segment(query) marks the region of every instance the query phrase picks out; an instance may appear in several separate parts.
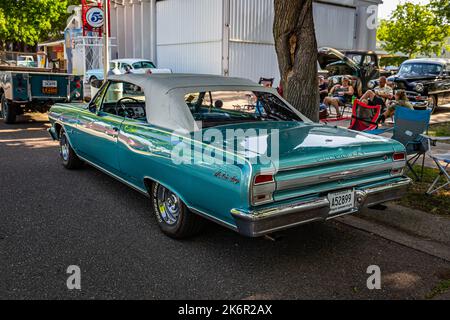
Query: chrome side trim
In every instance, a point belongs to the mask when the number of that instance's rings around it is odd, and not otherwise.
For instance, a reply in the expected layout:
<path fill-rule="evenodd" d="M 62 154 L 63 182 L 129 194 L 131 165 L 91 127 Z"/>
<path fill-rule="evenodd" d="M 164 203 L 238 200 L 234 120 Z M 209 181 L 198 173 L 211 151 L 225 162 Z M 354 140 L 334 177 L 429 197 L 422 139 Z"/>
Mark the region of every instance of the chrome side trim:
<path fill-rule="evenodd" d="M 112 177 L 123 183 L 128 186 L 143 194 L 150 199 L 150 196 L 147 190 L 141 189 L 141 188 L 114 174 L 109 171 L 90 161 L 85 159 L 84 157 L 78 156 L 81 159 L 90 165 Z M 237 226 L 231 224 L 225 221 L 219 219 L 205 212 L 195 208 L 188 205 L 183 201 L 185 203 L 189 210 L 209 220 L 217 223 L 232 230 L 237 232 L 238 230 Z M 157 182 L 164 186 L 165 185 L 156 180 L 145 175 L 144 179 L 147 178 Z"/>
<path fill-rule="evenodd" d="M 397 162 L 391 162 L 379 165 L 373 166 L 365 167 L 358 169 L 351 170 L 340 172 L 334 172 L 327 174 L 323 174 L 293 179 L 282 181 L 277 181 L 277 191 L 281 191 L 291 189 L 298 187 L 303 187 L 311 185 L 315 185 L 323 183 L 336 181 L 343 180 L 347 180 L 378 172 L 391 170 L 402 169 L 406 166 L 406 161 L 401 161 Z"/>
<path fill-rule="evenodd" d="M 77 155 L 80 159 L 84 161 L 90 165 L 101 171 L 114 178 L 125 184 L 148 197 L 150 196 L 147 191 L 133 184 L 111 172 L 92 162 L 88 160 L 81 156 Z"/>
<path fill-rule="evenodd" d="M 292 166 L 284 168 L 280 168 L 278 172 L 282 172 L 295 170 L 299 169 L 312 168 L 330 164 L 342 163 L 343 162 L 353 161 L 364 160 L 381 156 L 388 155 L 394 153 L 394 151 L 390 152 L 383 151 L 381 152 L 376 152 L 364 155 L 365 156 L 357 156 L 349 158 L 338 159 L 334 160 L 329 160 L 311 164 L 304 165 L 300 165 Z"/>

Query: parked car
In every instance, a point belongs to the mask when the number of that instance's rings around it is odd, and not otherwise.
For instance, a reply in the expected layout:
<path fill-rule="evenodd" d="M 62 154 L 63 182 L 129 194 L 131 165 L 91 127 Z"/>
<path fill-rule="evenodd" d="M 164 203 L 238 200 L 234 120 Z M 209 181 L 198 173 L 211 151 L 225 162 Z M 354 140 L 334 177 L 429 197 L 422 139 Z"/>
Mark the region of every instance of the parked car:
<path fill-rule="evenodd" d="M 0 66 L 0 116 L 6 124 L 13 124 L 16 120 L 16 116 L 20 115 L 27 111 L 45 113 L 49 110 L 51 105 L 56 102 L 63 102 L 82 101 L 83 97 L 83 86 L 81 76 L 67 74 L 65 73 L 54 73 L 49 70 L 14 66 Z"/>
<path fill-rule="evenodd" d="M 339 83 L 341 76 L 349 76 L 354 79 L 354 80 L 358 95 L 362 95 L 368 88 L 368 84 L 370 80 L 377 79 L 383 75 L 392 75 L 390 73 L 379 66 L 379 62 L 378 55 L 373 51 L 352 50 L 350 51 L 339 51 L 335 49 L 326 47 L 321 47 L 319 51 L 318 61 L 321 69 L 329 71 L 328 72 L 330 83 Z"/>
<path fill-rule="evenodd" d="M 126 73 L 128 69 L 130 73 L 140 74 L 151 73 L 172 73 L 171 69 L 159 69 L 155 66 L 153 62 L 145 59 L 114 59 L 116 60 L 111 60 L 110 69 L 112 69 L 116 66 L 121 74 Z M 96 80 L 104 80 L 104 74 L 103 69 L 91 69 L 86 72 L 84 79 L 85 83 L 90 83 Z"/>
<path fill-rule="evenodd" d="M 388 78 L 388 81 L 393 82 L 395 89 L 402 89 L 407 91 L 407 95 L 410 101 L 414 104 L 416 108 L 431 108 L 434 112 L 442 101 L 450 97 L 450 59 L 428 58 L 422 59 L 411 59 L 404 62 L 401 66 L 397 74 Z M 376 81 L 369 86 L 371 87 L 376 85 Z"/>
<path fill-rule="evenodd" d="M 151 198 L 152 212 L 163 232 L 172 237 L 181 238 L 198 232 L 204 221 L 201 217 L 212 220 L 245 236 L 255 237 L 314 221 L 326 221 L 343 215 L 355 213 L 365 207 L 400 198 L 411 180 L 402 174 L 406 163 L 405 147 L 398 142 L 381 137 L 311 122 L 281 97 L 275 89 L 263 87 L 249 80 L 216 76 L 163 74 L 145 75 L 125 74 L 109 78 L 89 104 L 56 104 L 49 111 L 51 126 L 49 132 L 54 140 L 59 140 L 62 163 L 68 169 L 78 168 L 85 162 L 99 169 Z M 222 154 L 235 160 L 218 163 L 211 162 L 213 155 Z M 223 140 L 211 140 L 211 133 L 226 136 Z M 180 149 L 184 150 L 181 163 L 175 156 Z M 237 132 L 246 132 L 247 136 L 240 140 Z M 277 145 L 278 157 L 272 157 Z"/>
<path fill-rule="evenodd" d="M 37 67 L 37 65 L 32 55 L 20 55 L 17 57 L 17 61 L 16 65 L 18 66 L 25 67 Z"/>

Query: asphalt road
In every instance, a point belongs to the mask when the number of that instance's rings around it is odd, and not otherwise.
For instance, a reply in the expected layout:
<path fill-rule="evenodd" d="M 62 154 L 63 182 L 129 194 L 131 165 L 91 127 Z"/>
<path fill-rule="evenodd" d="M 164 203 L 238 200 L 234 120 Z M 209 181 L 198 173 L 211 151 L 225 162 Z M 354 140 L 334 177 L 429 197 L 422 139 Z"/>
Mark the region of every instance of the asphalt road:
<path fill-rule="evenodd" d="M 450 276 L 450 264 L 428 255 L 338 223 L 312 224 L 284 232 L 278 241 L 245 238 L 212 223 L 203 234 L 187 241 L 171 240 L 159 232 L 156 222 L 149 213 L 150 205 L 148 199 L 124 185 L 88 166 L 78 171 L 66 171 L 60 163 L 57 146 L 47 135 L 45 121 L 25 122 L 8 126 L 0 123 L 0 299 L 132 298 L 137 299 L 322 299 L 422 299 L 443 279 Z M 382 273 L 382 290 L 370 290 L 366 288 L 367 268 L 371 265 L 378 265 Z M 68 265 L 78 265 L 81 269 L 81 290 L 69 291 L 66 286 Z"/>

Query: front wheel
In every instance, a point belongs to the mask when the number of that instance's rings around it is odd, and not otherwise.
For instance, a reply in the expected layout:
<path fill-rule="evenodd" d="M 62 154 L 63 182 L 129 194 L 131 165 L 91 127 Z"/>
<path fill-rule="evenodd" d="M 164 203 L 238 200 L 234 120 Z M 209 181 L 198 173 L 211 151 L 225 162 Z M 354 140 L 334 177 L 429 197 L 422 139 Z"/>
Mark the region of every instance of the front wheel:
<path fill-rule="evenodd" d="M 5 94 L 2 94 L 1 99 L 1 109 L 0 111 L 4 121 L 7 124 L 11 124 L 15 123 L 16 119 L 16 107 L 13 103 L 9 102 L 6 98 Z"/>
<path fill-rule="evenodd" d="M 71 146 L 69 141 L 67 135 L 63 129 L 62 128 L 60 135 L 60 154 L 62 161 L 63 166 L 67 169 L 71 170 L 73 169 L 77 169 L 81 167 L 83 163 L 78 157 L 75 153 Z"/>
<path fill-rule="evenodd" d="M 178 239 L 186 238 L 195 235 L 201 231 L 205 223 L 204 219 L 189 211 L 189 210 L 179 197 L 163 186 L 158 183 L 153 183 L 151 189 L 151 198 L 153 207 L 153 211 L 157 219 L 158 224 L 163 233 L 173 238 Z"/>

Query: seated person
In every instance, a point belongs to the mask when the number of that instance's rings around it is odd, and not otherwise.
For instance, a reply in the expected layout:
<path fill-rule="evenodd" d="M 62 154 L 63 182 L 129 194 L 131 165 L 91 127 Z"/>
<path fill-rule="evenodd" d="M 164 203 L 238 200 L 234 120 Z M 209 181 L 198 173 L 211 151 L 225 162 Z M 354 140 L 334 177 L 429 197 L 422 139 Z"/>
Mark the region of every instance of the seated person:
<path fill-rule="evenodd" d="M 330 92 L 329 96 L 325 98 L 323 102 L 325 106 L 329 107 L 332 106 L 335 108 L 336 112 L 338 118 L 343 117 L 342 116 L 339 110 L 339 106 L 345 105 L 348 99 L 352 97 L 354 93 L 354 88 L 350 84 L 350 80 L 347 76 L 342 79 L 342 85 L 338 84 L 333 87 Z"/>
<path fill-rule="evenodd" d="M 413 105 L 409 102 L 405 91 L 403 90 L 398 90 L 395 94 L 395 100 L 391 101 L 390 102 L 388 107 L 386 111 L 382 114 L 378 120 L 379 123 L 384 123 L 386 119 L 391 117 L 394 115 L 396 107 L 403 107 L 407 108 L 411 110 L 415 110 L 414 109 Z"/>
<path fill-rule="evenodd" d="M 323 76 L 319 76 L 318 78 L 318 82 L 320 98 L 320 102 L 322 103 L 326 96 L 327 98 L 328 94 L 328 83 Z"/>
<path fill-rule="evenodd" d="M 363 103 L 370 105 L 380 105 L 385 108 L 387 100 L 392 99 L 393 95 L 393 89 L 387 85 L 387 78 L 383 76 L 379 78 L 379 85 L 372 90 L 368 90 L 360 99 Z"/>

